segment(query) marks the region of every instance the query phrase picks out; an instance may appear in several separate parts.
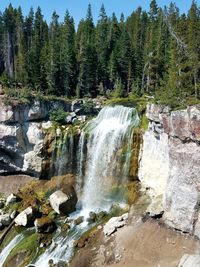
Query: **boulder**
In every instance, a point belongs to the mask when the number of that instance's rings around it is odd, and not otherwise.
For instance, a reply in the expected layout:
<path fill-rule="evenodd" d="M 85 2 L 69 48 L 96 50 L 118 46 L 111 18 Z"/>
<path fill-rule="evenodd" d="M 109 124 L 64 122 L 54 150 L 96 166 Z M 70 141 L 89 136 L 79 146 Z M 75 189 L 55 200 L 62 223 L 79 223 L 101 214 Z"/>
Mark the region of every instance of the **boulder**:
<path fill-rule="evenodd" d="M 12 194 L 11 194 L 7 197 L 6 201 L 6 205 L 10 205 L 17 202 L 18 199 L 16 195 Z"/>
<path fill-rule="evenodd" d="M 9 226 L 11 222 L 11 219 L 9 214 L 3 214 L 5 215 L 0 215 L 0 224 L 2 224 L 4 226 Z"/>
<path fill-rule="evenodd" d="M 33 224 L 34 220 L 37 216 L 37 213 L 35 209 L 31 207 L 29 207 L 26 209 L 17 216 L 14 221 L 15 221 L 16 225 L 21 226 L 29 226 Z"/>
<path fill-rule="evenodd" d="M 123 215 L 118 217 L 114 217 L 112 218 L 105 224 L 103 229 L 104 235 L 109 236 L 114 233 L 114 232 L 118 230 L 117 229 L 122 227 L 126 225 L 128 217 L 128 213 L 127 213 Z"/>
<path fill-rule="evenodd" d="M 191 255 L 185 254 L 181 259 L 179 264 L 178 267 L 199 267 L 200 265 L 200 256 L 199 254 L 195 255 Z"/>
<path fill-rule="evenodd" d="M 51 207 L 59 214 L 66 214 L 66 215 L 74 211 L 75 211 L 77 201 L 77 197 L 75 191 L 73 187 L 71 187 L 68 193 L 64 193 L 60 190 L 57 191 L 50 195 L 49 199 Z"/>
<path fill-rule="evenodd" d="M 39 233 L 50 233 L 54 232 L 56 228 L 56 223 L 55 225 L 54 221 L 47 217 L 42 217 L 44 218 L 37 218 L 34 222 L 35 228 L 36 226 L 36 231 Z"/>

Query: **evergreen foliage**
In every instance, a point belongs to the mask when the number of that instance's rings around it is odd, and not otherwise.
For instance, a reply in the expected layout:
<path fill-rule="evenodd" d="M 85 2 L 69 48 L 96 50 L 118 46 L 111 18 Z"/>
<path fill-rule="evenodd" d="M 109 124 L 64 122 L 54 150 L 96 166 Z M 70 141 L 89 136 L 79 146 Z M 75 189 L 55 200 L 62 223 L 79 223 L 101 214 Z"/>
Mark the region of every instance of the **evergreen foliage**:
<path fill-rule="evenodd" d="M 108 18 L 103 4 L 100 10 L 96 26 L 93 21 L 91 4 L 88 8 L 86 17 L 80 21 L 77 31 L 75 30 L 74 21 L 67 10 L 62 23 L 55 11 L 52 15 L 52 21 L 48 26 L 39 7 L 35 12 L 31 9 L 28 16 L 24 17 L 20 8 L 13 8 L 11 4 L 0 14 L 0 82 L 11 90 L 19 90 L 19 88 L 25 88 L 33 94 L 40 93 L 44 95 L 50 95 L 72 97 L 94 97 L 98 95 L 108 95 L 108 92 L 117 97 L 125 97 L 131 94 L 141 96 L 147 93 L 159 101 L 175 105 L 175 102 L 183 103 L 189 98 L 200 99 L 200 9 L 194 0 L 192 2 L 188 14 L 180 14 L 178 7 L 173 3 L 163 9 L 158 7 L 156 0 L 151 0 L 149 12 L 143 11 L 140 6 L 127 18 L 122 14 L 119 21 L 114 13 Z M 12 95 L 18 95 L 14 91 Z"/>

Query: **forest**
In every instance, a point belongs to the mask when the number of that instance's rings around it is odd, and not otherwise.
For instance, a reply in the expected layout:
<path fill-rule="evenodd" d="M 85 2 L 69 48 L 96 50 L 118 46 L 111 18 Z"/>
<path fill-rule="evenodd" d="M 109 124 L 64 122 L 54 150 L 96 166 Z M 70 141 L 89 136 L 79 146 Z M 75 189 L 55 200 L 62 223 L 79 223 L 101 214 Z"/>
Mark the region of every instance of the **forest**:
<path fill-rule="evenodd" d="M 108 18 L 104 5 L 101 7 L 97 23 L 93 22 L 92 8 L 89 4 L 85 19 L 81 19 L 76 30 L 73 17 L 66 11 L 64 21 L 60 21 L 58 14 L 54 10 L 51 21 L 48 25 L 39 6 L 35 13 L 32 8 L 27 16 L 23 16 L 21 7 L 16 9 L 10 4 L 0 15 L 0 84 L 12 96 L 17 96 L 20 92 L 26 96 L 37 94 L 47 96 L 68 97 L 95 97 L 99 95 L 104 95 L 118 97 L 125 97 L 132 94 L 139 96 L 147 95 L 163 103 L 183 103 L 189 100 L 197 101 L 200 96 L 200 11 L 196 1 L 192 1 L 191 6 L 187 14 L 180 14 L 179 8 L 173 3 L 163 8 L 158 7 L 156 0 L 152 0 L 148 12 L 139 7 L 126 19 L 122 13 L 119 21 L 114 13 Z"/>

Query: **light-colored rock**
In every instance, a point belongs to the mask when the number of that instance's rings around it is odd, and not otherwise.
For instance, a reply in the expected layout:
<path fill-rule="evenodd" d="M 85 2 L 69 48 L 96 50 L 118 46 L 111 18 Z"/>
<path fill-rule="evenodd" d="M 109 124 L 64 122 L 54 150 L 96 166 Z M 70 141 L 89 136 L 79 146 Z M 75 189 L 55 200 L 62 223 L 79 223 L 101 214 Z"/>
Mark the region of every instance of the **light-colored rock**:
<path fill-rule="evenodd" d="M 169 114 L 170 110 L 170 108 L 166 106 L 158 105 L 152 103 L 148 103 L 150 104 L 147 104 L 146 114 L 147 118 L 151 121 L 158 122 L 160 122 L 160 115 L 163 114 Z"/>
<path fill-rule="evenodd" d="M 143 147 L 141 151 L 141 156 L 139 172 L 139 178 L 141 182 L 143 190 L 147 189 L 146 191 L 151 199 L 151 203 L 147 210 L 152 216 L 165 212 L 163 216 L 165 223 L 179 230 L 200 236 L 200 217 L 199 213 L 200 193 L 200 147 L 198 141 L 200 130 L 200 106 L 190 107 L 184 110 L 174 111 L 170 112 L 169 108 L 152 104 L 147 106 L 147 116 L 150 121 L 148 129 L 143 136 Z"/>
<path fill-rule="evenodd" d="M 200 146 L 193 142 L 183 143 L 178 139 L 170 139 L 169 145 L 170 153 L 170 169 L 168 181 L 166 189 L 165 196 L 164 211 L 165 209 L 164 218 L 165 222 L 171 226 L 180 230 L 192 233 L 198 214 L 199 210 L 198 204 L 200 200 L 200 179 L 199 175 L 200 171 Z"/>
<path fill-rule="evenodd" d="M 28 139 L 28 142 L 33 145 L 36 145 L 39 141 L 43 140 L 44 137 L 41 129 L 41 124 L 39 123 L 29 123 L 28 128 L 28 130 L 26 134 Z"/>
<path fill-rule="evenodd" d="M 37 177 L 39 176 L 42 170 L 42 157 L 41 157 L 34 151 L 30 151 L 24 155 L 24 160 L 23 171 L 32 173 Z"/>
<path fill-rule="evenodd" d="M 5 106 L 5 104 L 0 101 L 0 173 L 9 173 L 24 172 L 32 175 L 37 177 L 41 177 L 41 168 L 42 154 L 37 153 L 38 147 L 44 139 L 44 134 L 42 130 L 46 127 L 47 129 L 51 126 L 43 124 L 48 118 L 51 110 L 56 108 L 61 107 L 66 111 L 70 111 L 71 106 L 70 103 L 61 100 L 55 101 L 36 100 L 26 104 L 13 104 L 13 106 Z"/>
<path fill-rule="evenodd" d="M 50 195 L 49 199 L 51 207 L 59 214 L 61 213 L 66 214 L 68 214 L 74 211 L 76 206 L 77 201 L 77 197 L 75 192 L 73 188 L 71 188 L 70 192 L 67 194 L 64 193 L 60 190 L 59 190 L 55 192 L 51 195 Z"/>
<path fill-rule="evenodd" d="M 17 196 L 13 194 L 11 194 L 7 197 L 6 201 L 6 205 L 10 205 L 17 202 Z"/>
<path fill-rule="evenodd" d="M 9 226 L 11 222 L 11 219 L 9 214 L 2 214 L 4 215 L 0 215 L 0 224 L 2 224 L 4 226 Z"/>
<path fill-rule="evenodd" d="M 116 230 L 117 232 L 117 229 L 122 227 L 126 225 L 128 217 L 128 214 L 124 214 L 124 215 L 118 217 L 114 217 L 109 220 L 104 226 L 103 229 L 104 235 L 108 236 L 112 235 Z"/>
<path fill-rule="evenodd" d="M 13 116 L 13 111 L 11 106 L 6 106 L 2 103 L 1 102 L 0 109 L 1 109 L 0 116 L 0 122 L 5 122 L 10 120 Z"/>
<path fill-rule="evenodd" d="M 178 267 L 199 267 L 200 265 L 200 256 L 199 254 L 195 255 L 191 255 L 185 254 L 181 259 L 179 264 Z"/>
<path fill-rule="evenodd" d="M 145 190 L 147 189 L 149 194 L 150 194 L 151 198 L 155 198 L 161 195 L 164 195 L 169 175 L 169 154 L 168 135 L 164 133 L 156 135 L 153 131 L 149 130 L 144 133 L 143 139 L 143 145 L 140 156 L 141 158 L 139 171 L 138 175 L 140 180 L 142 184 L 142 189 Z M 160 204 L 162 204 L 162 198 Z"/>
<path fill-rule="evenodd" d="M 52 122 L 50 121 L 46 121 L 48 122 L 42 122 L 42 129 L 45 129 L 46 130 L 52 127 Z"/>
<path fill-rule="evenodd" d="M 35 217 L 36 213 L 35 210 L 31 207 L 29 207 L 26 209 L 17 216 L 14 221 L 15 221 L 16 225 L 21 226 L 28 226 L 34 222 Z"/>

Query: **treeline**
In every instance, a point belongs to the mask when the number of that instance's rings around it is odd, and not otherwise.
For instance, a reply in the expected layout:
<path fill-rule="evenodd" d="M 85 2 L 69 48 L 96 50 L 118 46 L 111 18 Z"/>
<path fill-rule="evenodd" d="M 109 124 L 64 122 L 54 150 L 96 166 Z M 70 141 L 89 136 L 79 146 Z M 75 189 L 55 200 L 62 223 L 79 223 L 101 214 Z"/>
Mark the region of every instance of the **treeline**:
<path fill-rule="evenodd" d="M 148 94 L 158 97 L 172 98 L 181 100 L 189 96 L 200 97 L 200 10 L 196 2 L 192 1 L 191 7 L 187 14 L 180 14 L 178 7 L 173 3 L 163 9 L 157 6 L 156 0 L 152 0 L 149 12 L 143 11 L 141 7 L 136 10 L 125 20 L 123 13 L 119 21 L 113 12 L 112 17 L 107 16 L 103 4 L 100 10 L 98 22 L 94 25 L 90 4 L 88 8 L 86 18 L 81 20 L 76 31 L 73 18 L 67 10 L 63 23 L 59 21 L 59 17 L 54 11 L 50 25 L 45 21 L 40 8 L 34 13 L 33 8 L 27 17 L 23 16 L 21 8 L 16 9 L 10 4 L 0 16 L 0 81 L 8 86 L 14 83 L 19 83 L 28 90 L 40 92 L 45 95 L 51 95 L 71 97 L 75 96 L 79 97 L 112 94 L 116 96 L 125 96 L 131 93 L 139 95 Z"/>

